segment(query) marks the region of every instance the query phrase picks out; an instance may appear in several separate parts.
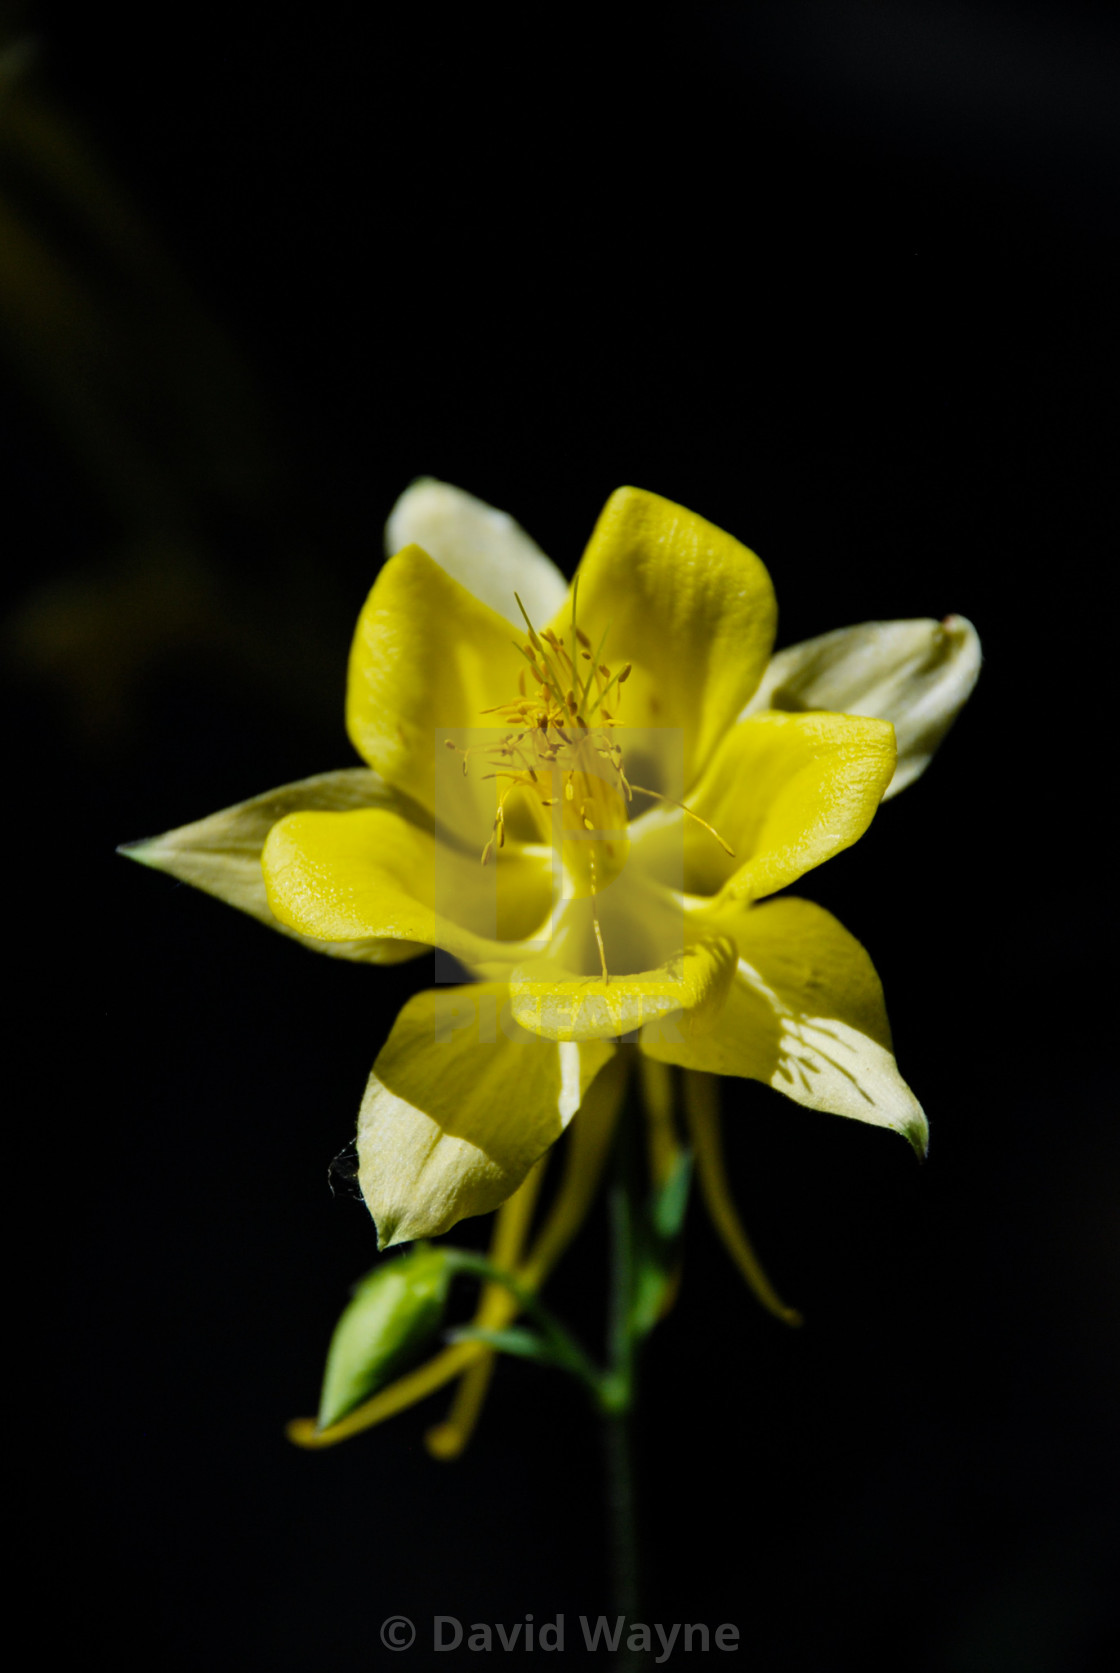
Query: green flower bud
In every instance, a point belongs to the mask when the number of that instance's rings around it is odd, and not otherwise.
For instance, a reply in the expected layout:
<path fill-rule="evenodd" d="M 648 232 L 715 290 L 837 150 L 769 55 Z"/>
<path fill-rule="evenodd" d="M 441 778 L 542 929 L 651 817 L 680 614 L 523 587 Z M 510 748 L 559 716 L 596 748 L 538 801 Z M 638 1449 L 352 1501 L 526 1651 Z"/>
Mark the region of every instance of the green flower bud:
<path fill-rule="evenodd" d="M 421 1242 L 401 1256 L 382 1263 L 356 1285 L 351 1300 L 335 1327 L 328 1353 L 317 1420 L 320 1430 L 334 1423 L 395 1376 L 404 1363 L 440 1327 L 451 1274 L 442 1250 Z"/>

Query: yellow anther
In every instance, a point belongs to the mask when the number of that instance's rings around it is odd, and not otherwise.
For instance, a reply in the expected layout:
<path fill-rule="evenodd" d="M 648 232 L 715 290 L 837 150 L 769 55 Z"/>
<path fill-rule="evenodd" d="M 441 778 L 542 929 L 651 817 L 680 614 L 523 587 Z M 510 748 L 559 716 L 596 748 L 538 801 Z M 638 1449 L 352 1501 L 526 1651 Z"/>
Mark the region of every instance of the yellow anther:
<path fill-rule="evenodd" d="M 630 675 L 633 666 L 628 662 L 618 676 L 618 684 L 620 685 L 624 683 Z"/>

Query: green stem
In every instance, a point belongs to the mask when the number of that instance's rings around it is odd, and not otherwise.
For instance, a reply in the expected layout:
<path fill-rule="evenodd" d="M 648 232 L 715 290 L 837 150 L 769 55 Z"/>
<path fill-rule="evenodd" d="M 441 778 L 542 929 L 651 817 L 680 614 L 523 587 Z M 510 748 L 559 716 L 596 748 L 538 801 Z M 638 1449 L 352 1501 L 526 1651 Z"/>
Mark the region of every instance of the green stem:
<path fill-rule="evenodd" d="M 634 1205 L 631 1199 L 632 1158 L 627 1152 L 631 1150 L 625 1117 L 617 1141 L 615 1175 L 609 1195 L 612 1264 L 610 1284 L 607 1340 L 608 1352 L 608 1369 L 602 1383 L 600 1402 L 605 1413 L 628 1414 L 633 1404 L 636 1363 L 636 1345 L 633 1333 L 633 1307 L 635 1287 Z"/>
<path fill-rule="evenodd" d="M 614 1619 L 623 1617 L 623 1636 L 612 1664 L 618 1673 L 635 1673 L 654 1664 L 651 1655 L 625 1648 L 632 1624 L 644 1620 L 636 1499 L 633 1422 L 640 1344 L 656 1322 L 673 1266 L 687 1199 L 690 1172 L 689 1159 L 683 1156 L 650 1203 L 646 1203 L 647 1185 L 639 1160 L 635 1126 L 642 1112 L 632 1107 L 624 1111 L 616 1135 L 613 1178 L 609 1196 L 611 1251 L 606 1367 L 600 1371 L 577 1341 L 532 1290 L 482 1256 L 459 1249 L 445 1250 L 452 1268 L 506 1287 L 540 1335 L 516 1329 L 488 1331 L 469 1326 L 455 1333 L 455 1337 L 489 1340 L 495 1349 L 550 1361 L 578 1378 L 591 1395 L 602 1419 L 606 1470 L 606 1501 Z"/>
<path fill-rule="evenodd" d="M 631 1624 L 643 1618 L 634 1459 L 633 1412 L 636 1389 L 637 1339 L 634 1331 L 636 1276 L 635 1222 L 641 1211 L 640 1186 L 635 1156 L 632 1111 L 623 1114 L 616 1140 L 615 1173 L 610 1194 L 611 1253 L 612 1258 L 608 1326 L 608 1369 L 602 1380 L 599 1399 L 605 1448 L 607 1503 L 614 1616 L 625 1618 L 624 1639 L 614 1666 L 625 1673 L 636 1673 L 649 1663 L 644 1654 L 624 1649 Z"/>
<path fill-rule="evenodd" d="M 632 1421 L 629 1410 L 602 1413 L 605 1454 L 613 1613 L 624 1617 L 628 1626 L 640 1618 L 640 1568 L 638 1556 Z"/>

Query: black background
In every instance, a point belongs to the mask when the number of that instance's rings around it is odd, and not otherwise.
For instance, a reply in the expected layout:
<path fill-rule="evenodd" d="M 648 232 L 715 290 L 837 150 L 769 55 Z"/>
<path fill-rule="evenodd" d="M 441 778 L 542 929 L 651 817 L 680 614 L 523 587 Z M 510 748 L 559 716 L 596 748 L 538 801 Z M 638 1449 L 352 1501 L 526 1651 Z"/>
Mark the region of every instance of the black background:
<path fill-rule="evenodd" d="M 651 1620 L 739 1624 L 742 1664 L 770 1670 L 1064 1673 L 1106 1665 L 1114 1552 L 1117 1186 L 1111 941 L 1110 716 L 1114 339 L 1115 38 L 1108 10 L 915 4 L 720 6 L 607 26 L 595 13 L 452 14 L 418 6 L 388 27 L 352 5 L 190 6 L 126 22 L 121 8 L 9 7 L 40 44 L 29 85 L 77 130 L 161 254 L 105 239 L 74 205 L 89 198 L 8 150 L 10 201 L 93 309 L 77 323 L 64 295 L 40 342 L 12 315 L 3 395 L 15 921 L 32 932 L 12 968 L 30 1001 L 17 1125 L 34 1154 L 8 1191 L 13 1218 L 33 1212 L 10 1282 L 17 1298 L 49 1277 L 13 1386 L 45 1542 L 47 1642 L 161 1666 L 320 1670 L 385 1664 L 377 1628 L 388 1614 L 508 1623 L 607 1608 L 597 1435 L 569 1387 L 524 1364 L 502 1364 L 476 1443 L 454 1466 L 429 1461 L 421 1439 L 441 1400 L 332 1452 L 305 1456 L 283 1440 L 283 1421 L 313 1407 L 330 1323 L 375 1250 L 366 1211 L 326 1183 L 397 1005 L 427 983 L 425 961 L 386 973 L 310 957 L 194 892 L 124 865 L 113 846 L 352 758 L 340 723 L 346 650 L 392 500 L 415 474 L 439 475 L 512 512 L 569 573 L 609 490 L 632 481 L 690 506 L 754 546 L 775 577 L 784 644 L 856 620 L 962 611 L 978 624 L 988 660 L 974 701 L 926 778 L 884 810 L 863 842 L 802 885 L 866 942 L 884 979 L 901 1066 L 932 1117 L 932 1156 L 923 1169 L 892 1136 L 800 1110 L 756 1086 L 727 1090 L 727 1143 L 743 1213 L 778 1287 L 808 1318 L 795 1335 L 758 1312 L 695 1210 L 680 1303 L 650 1349 L 640 1427 Z M 602 1324 L 604 1247 L 596 1225 L 555 1278 L 555 1304 L 593 1341 Z"/>

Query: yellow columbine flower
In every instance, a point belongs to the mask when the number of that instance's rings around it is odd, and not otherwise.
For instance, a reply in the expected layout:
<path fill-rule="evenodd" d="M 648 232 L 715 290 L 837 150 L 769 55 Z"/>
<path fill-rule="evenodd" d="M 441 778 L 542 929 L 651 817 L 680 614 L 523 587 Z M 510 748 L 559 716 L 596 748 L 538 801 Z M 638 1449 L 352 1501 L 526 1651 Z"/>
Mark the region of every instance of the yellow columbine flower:
<path fill-rule="evenodd" d="M 346 708 L 349 736 L 367 765 L 298 783 L 129 850 L 333 955 L 392 964 L 436 947 L 476 980 L 423 992 L 406 1003 L 374 1065 L 358 1122 L 359 1179 L 383 1246 L 443 1233 L 461 1219 L 509 1204 L 495 1259 L 540 1280 L 583 1212 L 636 1045 L 642 1066 L 655 1170 L 664 1173 L 674 1146 L 664 1066 L 688 1069 L 686 1100 L 701 1182 L 725 1242 L 770 1305 L 782 1310 L 757 1270 L 727 1194 L 706 1073 L 758 1079 L 807 1106 L 897 1130 L 924 1154 L 926 1117 L 896 1068 L 879 981 L 864 948 L 823 908 L 778 892 L 861 837 L 882 799 L 918 776 L 977 678 L 976 632 L 962 619 L 865 624 L 771 655 L 777 614 L 769 575 L 754 553 L 701 518 L 648 492 L 622 488 L 608 500 L 571 586 L 512 520 L 447 485 L 421 480 L 401 497 L 387 527 L 390 552 L 360 616 L 351 656 Z M 522 1257 L 539 1160 L 583 1108 L 582 1160 L 533 1249 Z M 511 1315 L 508 1295 L 483 1296 L 492 1328 Z M 448 1376 L 478 1356 L 478 1343 L 462 1343 Z"/>

